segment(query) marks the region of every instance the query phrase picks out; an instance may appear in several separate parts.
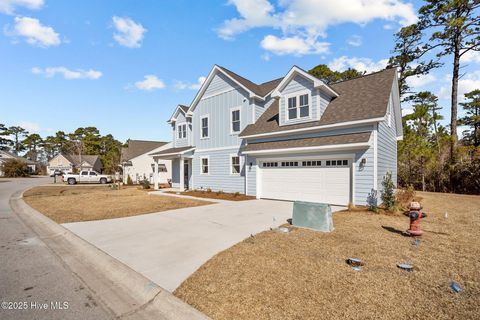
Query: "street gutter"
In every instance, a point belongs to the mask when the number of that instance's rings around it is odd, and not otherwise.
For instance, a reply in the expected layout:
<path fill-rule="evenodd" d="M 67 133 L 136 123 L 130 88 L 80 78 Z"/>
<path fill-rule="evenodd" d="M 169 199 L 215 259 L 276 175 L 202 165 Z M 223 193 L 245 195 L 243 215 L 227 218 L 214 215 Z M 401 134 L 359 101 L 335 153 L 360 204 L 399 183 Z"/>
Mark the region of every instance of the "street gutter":
<path fill-rule="evenodd" d="M 54 254 L 94 293 L 103 306 L 119 319 L 135 319 L 184 320 L 209 319 L 208 317 L 176 297 L 169 292 L 106 253 L 79 237 L 26 204 L 23 199 L 24 190 L 13 194 L 9 201 L 12 209 L 26 225 L 32 229 Z"/>

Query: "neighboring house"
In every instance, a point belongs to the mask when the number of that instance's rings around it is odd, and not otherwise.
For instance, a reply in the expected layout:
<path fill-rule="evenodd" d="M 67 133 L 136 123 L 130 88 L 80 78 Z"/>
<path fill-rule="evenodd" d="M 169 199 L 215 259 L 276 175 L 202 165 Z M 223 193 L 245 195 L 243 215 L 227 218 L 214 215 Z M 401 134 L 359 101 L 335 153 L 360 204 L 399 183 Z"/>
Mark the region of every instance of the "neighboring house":
<path fill-rule="evenodd" d="M 182 189 L 210 188 L 227 192 L 238 192 L 263 198 L 312 201 L 343 205 L 350 203 L 364 205 L 375 193 L 371 190 L 380 190 L 383 177 L 390 171 L 396 185 L 397 171 L 397 140 L 402 139 L 402 127 L 397 75 L 396 69 L 388 69 L 353 79 L 329 85 L 295 66 L 282 78 L 263 83 L 258 85 L 222 67 L 215 65 L 189 107 L 178 105 L 169 121 L 173 132 L 173 148 L 151 154 L 156 159 L 172 159 L 172 174 L 173 186 Z"/>
<path fill-rule="evenodd" d="M 59 154 L 48 161 L 47 174 L 51 175 L 54 171 L 58 170 L 65 173 L 72 172 L 75 170 L 93 170 L 101 173 L 103 168 L 100 158 L 96 155 L 83 155 L 63 154 Z"/>
<path fill-rule="evenodd" d="M 128 147 L 122 148 L 121 161 L 123 176 L 123 181 L 126 182 L 129 175 L 133 182 L 137 183 L 144 179 L 148 179 L 152 184 L 154 181 L 154 175 L 155 163 L 149 153 L 154 152 L 158 152 L 164 149 L 171 148 L 171 143 L 156 141 L 128 140 Z M 167 183 L 171 178 L 171 160 L 162 160 L 158 162 L 158 183 Z"/>
<path fill-rule="evenodd" d="M 2 170 L 2 164 L 8 159 L 15 159 L 26 163 L 28 167 L 29 171 L 29 173 L 33 173 L 36 171 L 37 167 L 37 162 L 32 161 L 28 159 L 21 157 L 9 152 L 2 150 L 0 150 L 0 176 L 4 176 L 4 172 Z"/>

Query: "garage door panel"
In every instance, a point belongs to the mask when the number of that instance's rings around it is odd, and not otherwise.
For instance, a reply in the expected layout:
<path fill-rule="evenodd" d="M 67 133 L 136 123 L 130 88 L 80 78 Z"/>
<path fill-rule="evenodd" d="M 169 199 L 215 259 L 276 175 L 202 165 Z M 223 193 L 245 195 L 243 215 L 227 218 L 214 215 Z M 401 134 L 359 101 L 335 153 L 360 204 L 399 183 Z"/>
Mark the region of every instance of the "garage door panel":
<path fill-rule="evenodd" d="M 350 187 L 351 183 L 350 170 L 350 166 L 342 167 L 277 167 L 261 168 L 260 178 L 261 180 L 261 197 L 274 199 L 307 201 L 346 205 L 350 202 Z M 302 160 L 292 160 L 301 163 Z"/>

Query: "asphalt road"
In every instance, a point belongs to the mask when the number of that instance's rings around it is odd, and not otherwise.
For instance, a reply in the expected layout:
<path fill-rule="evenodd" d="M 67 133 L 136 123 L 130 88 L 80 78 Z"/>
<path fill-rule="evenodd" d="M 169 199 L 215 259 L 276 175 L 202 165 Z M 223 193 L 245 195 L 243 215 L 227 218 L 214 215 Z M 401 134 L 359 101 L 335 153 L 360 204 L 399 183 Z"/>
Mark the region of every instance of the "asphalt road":
<path fill-rule="evenodd" d="M 9 197 L 17 191 L 25 189 L 31 186 L 44 184 L 50 182 L 52 178 L 35 178 L 7 179 L 1 178 L 0 184 L 0 319 L 104 319 L 113 319 L 112 314 L 104 309 L 95 298 L 93 294 L 62 262 L 12 211 L 9 205 Z"/>

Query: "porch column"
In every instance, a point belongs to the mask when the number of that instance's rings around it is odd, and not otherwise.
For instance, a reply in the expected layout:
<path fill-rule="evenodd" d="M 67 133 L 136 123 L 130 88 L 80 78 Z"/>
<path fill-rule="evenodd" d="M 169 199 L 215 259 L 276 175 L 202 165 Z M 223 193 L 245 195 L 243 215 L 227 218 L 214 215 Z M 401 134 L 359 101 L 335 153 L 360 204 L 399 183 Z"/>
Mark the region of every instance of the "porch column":
<path fill-rule="evenodd" d="M 184 158 L 180 156 L 179 160 L 179 164 L 180 168 L 179 169 L 180 175 L 179 179 L 180 183 L 180 191 L 184 191 L 184 185 L 185 187 L 184 178 Z"/>
<path fill-rule="evenodd" d="M 154 161 L 154 176 L 153 174 L 154 182 L 154 189 L 157 190 L 159 189 L 159 182 L 158 180 L 159 176 L 158 172 L 159 168 L 158 162 L 158 158 L 155 158 Z"/>

